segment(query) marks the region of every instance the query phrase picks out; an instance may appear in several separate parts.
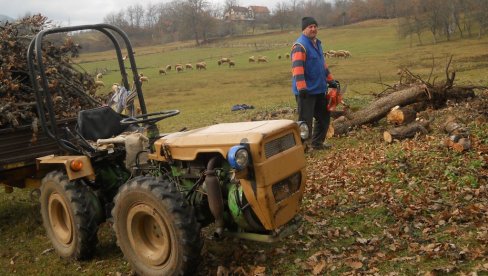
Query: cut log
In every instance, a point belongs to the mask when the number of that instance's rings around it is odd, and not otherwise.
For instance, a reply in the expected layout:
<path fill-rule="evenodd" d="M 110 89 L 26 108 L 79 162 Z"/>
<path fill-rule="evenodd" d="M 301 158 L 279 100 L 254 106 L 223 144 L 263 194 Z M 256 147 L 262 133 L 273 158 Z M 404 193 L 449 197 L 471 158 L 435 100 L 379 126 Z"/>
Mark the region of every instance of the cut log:
<path fill-rule="evenodd" d="M 395 106 L 405 106 L 420 101 L 427 100 L 428 96 L 425 85 L 417 85 L 419 86 L 414 86 L 407 89 L 394 92 L 373 102 L 365 108 L 353 113 L 347 118 L 344 116 L 340 117 L 333 122 L 335 135 L 341 135 L 347 133 L 350 129 L 352 127 L 374 122 L 382 118 Z"/>
<path fill-rule="evenodd" d="M 392 109 L 387 115 L 387 122 L 391 124 L 397 125 L 405 125 L 414 121 L 415 121 L 416 117 L 416 111 L 409 107 L 400 107 L 402 108 Z"/>
<path fill-rule="evenodd" d="M 460 138 L 458 142 L 453 145 L 453 149 L 458 152 L 462 152 L 470 149 L 471 147 L 471 142 L 469 138 Z"/>
<path fill-rule="evenodd" d="M 463 152 L 469 150 L 471 147 L 471 142 L 469 138 L 461 138 L 456 142 L 454 141 L 450 138 L 446 138 L 443 143 L 446 146 L 453 149 L 454 151 L 459 152 Z"/>
<path fill-rule="evenodd" d="M 409 138 L 413 138 L 418 133 L 424 134 L 428 134 L 429 130 L 429 126 L 431 121 L 427 120 L 422 120 L 418 121 L 415 121 L 406 125 L 397 127 L 386 131 L 382 134 L 384 139 L 387 143 L 391 143 L 395 140 L 401 140 Z"/>
<path fill-rule="evenodd" d="M 450 136 L 455 136 L 468 137 L 469 135 L 469 130 L 465 125 L 454 120 L 448 120 L 444 125 L 444 131 Z"/>

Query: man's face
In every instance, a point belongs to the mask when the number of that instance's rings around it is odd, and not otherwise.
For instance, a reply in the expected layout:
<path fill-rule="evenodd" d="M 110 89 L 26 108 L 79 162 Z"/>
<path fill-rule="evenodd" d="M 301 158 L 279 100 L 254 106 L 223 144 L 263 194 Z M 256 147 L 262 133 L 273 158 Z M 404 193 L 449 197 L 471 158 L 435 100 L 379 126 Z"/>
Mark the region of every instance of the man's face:
<path fill-rule="evenodd" d="M 309 38 L 312 39 L 314 39 L 317 35 L 318 30 L 317 26 L 318 25 L 312 24 L 308 26 L 303 30 L 303 34 Z"/>

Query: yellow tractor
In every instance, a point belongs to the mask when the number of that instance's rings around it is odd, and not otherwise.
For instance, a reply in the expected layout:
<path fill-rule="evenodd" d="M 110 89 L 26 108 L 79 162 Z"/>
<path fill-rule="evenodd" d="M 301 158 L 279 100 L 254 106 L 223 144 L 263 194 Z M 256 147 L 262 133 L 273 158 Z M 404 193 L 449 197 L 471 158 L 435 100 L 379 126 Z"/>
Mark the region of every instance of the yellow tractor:
<path fill-rule="evenodd" d="M 65 154 L 48 155 L 37 158 L 37 177 L 41 180 L 40 201 L 43 224 L 56 252 L 63 257 L 74 259 L 89 258 L 95 249 L 99 224 L 107 220 L 112 221 L 118 244 L 135 271 L 143 275 L 177 275 L 193 273 L 197 267 L 202 246 L 201 227 L 211 227 L 216 238 L 228 235 L 264 242 L 273 242 L 293 232 L 300 225 L 299 212 L 306 179 L 303 141 L 309 133 L 306 123 L 282 120 L 224 123 L 196 129 L 163 134 L 159 130 L 156 122 L 179 114 L 178 109 L 151 113 L 147 112 L 131 44 L 125 33 L 117 27 L 106 24 L 98 24 L 42 30 L 32 41 L 28 54 L 31 82 L 37 94 L 38 113 L 43 132 L 58 144 Z M 47 35 L 81 30 L 97 30 L 108 36 L 114 45 L 123 81 L 120 98 L 124 98 L 125 116 L 108 106 L 79 111 L 76 127 L 59 128 L 53 109 L 52 99 L 44 71 L 42 41 Z M 123 56 L 118 41 L 124 41 L 135 87 L 130 91 Z M 134 115 L 136 102 L 143 114 Z"/>

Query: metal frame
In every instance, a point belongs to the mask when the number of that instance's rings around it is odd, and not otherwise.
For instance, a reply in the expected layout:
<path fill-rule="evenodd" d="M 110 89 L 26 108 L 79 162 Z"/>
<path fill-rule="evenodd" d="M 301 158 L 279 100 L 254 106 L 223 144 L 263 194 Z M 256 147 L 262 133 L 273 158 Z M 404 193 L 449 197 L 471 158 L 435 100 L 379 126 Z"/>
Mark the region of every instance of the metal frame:
<path fill-rule="evenodd" d="M 106 35 L 112 42 L 115 48 L 124 87 L 129 90 L 130 88 L 121 48 L 114 34 L 119 35 L 125 43 L 132 72 L 135 86 L 142 114 L 147 114 L 147 111 L 142 91 L 142 85 L 140 81 L 134 56 L 133 49 L 128 37 L 123 30 L 115 26 L 108 24 L 96 24 L 92 25 L 82 25 L 78 26 L 54 28 L 41 31 L 31 40 L 27 53 L 27 59 L 30 78 L 32 86 L 36 96 L 36 103 L 38 114 L 42 129 L 47 136 L 56 141 L 61 148 L 73 152 L 73 148 L 67 143 L 63 142 L 58 132 L 51 94 L 48 84 L 48 80 L 45 71 L 45 67 L 42 58 L 42 43 L 45 36 L 52 34 L 86 30 L 96 30 Z M 37 76 L 40 77 L 41 88 L 37 81 Z M 37 64 L 34 63 L 37 59 Z"/>

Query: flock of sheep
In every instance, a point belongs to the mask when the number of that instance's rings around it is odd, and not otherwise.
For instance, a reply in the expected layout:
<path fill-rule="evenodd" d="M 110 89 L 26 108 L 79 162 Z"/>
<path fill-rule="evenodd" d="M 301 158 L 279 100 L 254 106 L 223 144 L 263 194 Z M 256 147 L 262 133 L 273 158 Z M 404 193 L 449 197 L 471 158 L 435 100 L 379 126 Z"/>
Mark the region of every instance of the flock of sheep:
<path fill-rule="evenodd" d="M 181 72 L 185 70 L 193 70 L 194 68 L 192 64 L 188 63 L 183 65 L 184 64 L 167 65 L 166 67 L 158 69 L 159 75 L 165 75 L 169 72 L 174 69 L 176 72 Z M 217 60 L 217 65 L 219 66 L 227 64 L 230 67 L 235 67 L 237 63 L 233 60 L 229 58 L 225 57 L 221 57 L 221 58 Z M 250 56 L 248 60 L 249 60 L 250 64 L 251 62 L 264 63 L 268 62 L 268 60 L 266 56 L 260 56 L 256 58 L 255 56 Z M 195 64 L 195 68 L 198 70 L 206 70 L 208 65 L 204 62 L 199 62 Z M 289 54 L 287 54 L 288 59 L 289 58 Z"/>
<path fill-rule="evenodd" d="M 172 70 L 174 70 L 178 73 L 187 70 L 193 70 L 194 66 L 190 63 L 185 64 L 181 64 L 169 65 L 163 68 L 159 68 L 159 75 L 165 75 Z M 340 57 L 347 58 L 351 57 L 351 53 L 346 50 L 329 50 L 323 53 L 325 57 Z M 226 57 L 222 57 L 216 61 L 219 66 L 226 64 L 230 67 L 235 67 L 236 63 L 235 61 Z M 259 56 L 255 57 L 254 55 L 248 58 L 248 63 L 267 63 L 269 59 L 265 56 Z M 95 85 L 97 87 L 104 87 L 104 84 L 102 80 L 104 72 L 98 72 L 96 76 Z M 207 70 L 207 64 L 203 61 L 195 64 L 195 68 L 198 70 Z M 283 54 L 285 55 L 278 54 L 277 57 L 278 60 L 284 59 L 285 60 L 290 59 L 290 53 Z M 140 73 L 139 78 L 141 82 L 148 82 L 149 78 Z"/>

